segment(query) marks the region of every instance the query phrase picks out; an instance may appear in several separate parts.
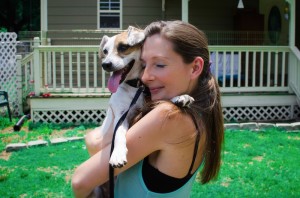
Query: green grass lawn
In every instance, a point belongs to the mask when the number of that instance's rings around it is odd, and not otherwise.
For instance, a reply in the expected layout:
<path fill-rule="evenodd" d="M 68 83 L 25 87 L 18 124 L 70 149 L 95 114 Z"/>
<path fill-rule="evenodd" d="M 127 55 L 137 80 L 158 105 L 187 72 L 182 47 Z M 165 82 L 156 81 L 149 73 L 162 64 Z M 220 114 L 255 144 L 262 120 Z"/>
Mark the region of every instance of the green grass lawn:
<path fill-rule="evenodd" d="M 79 142 L 65 143 L 57 146 L 39 147 L 27 149 L 12 153 L 8 160 L 0 160 L 0 193 L 1 197 L 72 197 L 72 193 L 70 183 L 73 172 L 76 166 L 89 157 L 84 146 L 83 141 Z"/>
<path fill-rule="evenodd" d="M 196 182 L 193 187 L 191 197 L 195 198 L 200 197 L 300 197 L 300 133 L 289 133 L 281 131 L 273 130 L 262 132 L 240 131 L 231 131 L 227 130 L 225 133 L 225 140 L 222 163 L 220 174 L 217 180 L 205 185 Z M 87 151 L 83 141 L 78 141 L 52 146 L 30 148 L 11 153 L 2 152 L 0 160 L 0 197 L 72 197 L 72 192 L 70 183 L 73 172 L 76 167 L 88 157 Z M 24 131 L 19 140 L 27 140 L 36 137 L 48 139 L 55 134 L 60 135 L 71 134 L 76 135 L 85 133 L 88 127 L 80 126 L 76 128 L 61 127 L 61 128 L 48 125 L 34 126 L 31 130 Z M 18 133 L 12 132 L 5 132 L 8 125 L 4 127 L 0 126 L 1 142 L 7 142 L 17 138 Z M 45 129 L 49 131 L 42 135 L 36 135 Z M 25 123 L 25 128 L 31 124 Z M 61 129 L 65 133 L 58 133 Z M 36 134 L 29 137 L 29 133 Z"/>
<path fill-rule="evenodd" d="M 225 131 L 225 143 L 223 155 L 222 166 L 218 179 L 210 184 L 206 185 L 195 184 L 192 193 L 192 197 L 279 197 L 300 197 L 300 137 L 300 133 L 288 133 L 280 131 L 271 130 L 267 132 L 231 131 Z"/>

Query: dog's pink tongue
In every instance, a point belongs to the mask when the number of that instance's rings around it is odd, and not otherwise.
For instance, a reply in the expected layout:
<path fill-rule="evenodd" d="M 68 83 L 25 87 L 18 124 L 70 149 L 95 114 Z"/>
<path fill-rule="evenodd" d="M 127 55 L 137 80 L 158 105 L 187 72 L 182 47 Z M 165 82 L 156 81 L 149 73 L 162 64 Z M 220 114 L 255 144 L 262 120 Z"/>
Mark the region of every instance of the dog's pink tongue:
<path fill-rule="evenodd" d="M 110 92 L 114 93 L 116 92 L 120 82 L 121 78 L 121 76 L 122 72 L 113 72 L 112 76 L 109 78 L 108 83 L 108 88 L 110 91 Z"/>

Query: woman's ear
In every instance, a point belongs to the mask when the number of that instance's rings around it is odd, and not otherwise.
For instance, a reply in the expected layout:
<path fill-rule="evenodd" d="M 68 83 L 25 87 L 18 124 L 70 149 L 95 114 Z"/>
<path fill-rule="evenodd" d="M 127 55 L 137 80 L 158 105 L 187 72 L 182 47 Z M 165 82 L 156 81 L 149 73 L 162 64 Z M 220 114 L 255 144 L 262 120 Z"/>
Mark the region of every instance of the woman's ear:
<path fill-rule="evenodd" d="M 192 64 L 193 64 L 192 67 L 192 71 L 191 76 L 193 79 L 198 77 L 202 73 L 204 64 L 204 60 L 200 57 L 199 56 L 195 58 Z"/>

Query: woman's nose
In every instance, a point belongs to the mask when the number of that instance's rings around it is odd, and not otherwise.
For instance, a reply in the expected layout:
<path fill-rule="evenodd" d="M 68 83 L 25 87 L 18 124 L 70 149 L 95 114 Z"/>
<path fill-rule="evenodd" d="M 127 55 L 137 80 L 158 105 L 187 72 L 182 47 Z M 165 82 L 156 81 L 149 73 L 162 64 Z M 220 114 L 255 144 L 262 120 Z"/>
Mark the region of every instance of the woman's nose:
<path fill-rule="evenodd" d="M 145 67 L 145 68 L 142 75 L 141 80 L 145 83 L 148 81 L 150 81 L 154 79 L 154 77 L 152 73 L 150 68 L 149 67 Z"/>

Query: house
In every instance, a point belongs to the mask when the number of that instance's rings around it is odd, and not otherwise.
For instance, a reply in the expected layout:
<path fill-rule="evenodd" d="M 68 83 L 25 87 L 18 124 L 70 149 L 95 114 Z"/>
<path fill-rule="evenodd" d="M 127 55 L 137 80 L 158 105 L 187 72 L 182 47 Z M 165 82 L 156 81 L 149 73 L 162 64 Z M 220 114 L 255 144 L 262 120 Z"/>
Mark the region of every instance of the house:
<path fill-rule="evenodd" d="M 295 0 L 229 0 L 225 1 L 213 0 L 209 1 L 189 0 L 89 0 L 85 1 L 77 0 L 41 0 L 41 31 L 40 38 L 35 38 L 34 52 L 30 55 L 19 61 L 26 74 L 22 81 L 25 87 L 31 87 L 35 94 L 30 100 L 32 119 L 38 122 L 73 122 L 94 121 L 101 122 L 105 114 L 106 105 L 110 95 L 107 91 L 105 82 L 109 74 L 102 71 L 97 56 L 98 45 L 103 34 L 111 35 L 119 32 L 131 25 L 143 28 L 152 21 L 177 19 L 188 21 L 204 31 L 208 35 L 210 47 L 212 64 L 212 71 L 218 79 L 221 87 L 224 118 L 228 121 L 296 120 L 300 118 L 300 54 L 296 44 L 296 7 L 300 8 Z M 50 92 L 51 97 L 42 97 L 41 94 Z"/>
<path fill-rule="evenodd" d="M 50 34 L 54 31 L 61 30 L 121 30 L 125 29 L 130 25 L 135 25 L 143 28 L 152 21 L 159 20 L 170 20 L 179 19 L 188 21 L 208 33 L 212 41 L 212 45 L 219 45 L 225 43 L 216 42 L 214 33 L 223 33 L 247 31 L 248 33 L 261 32 L 269 33 L 271 35 L 260 35 L 266 37 L 254 43 L 249 44 L 264 45 L 286 45 L 289 37 L 289 20 L 287 20 L 290 4 L 283 0 L 243 0 L 244 8 L 238 8 L 238 0 L 221 1 L 215 0 L 207 1 L 185 0 L 158 0 L 154 1 L 140 0 L 141 1 L 133 0 L 89 0 L 84 2 L 79 0 L 50 0 L 41 0 L 42 6 L 42 30 Z M 241 44 L 248 45 L 248 43 L 238 43 Z M 254 37 L 256 35 L 249 35 Z"/>

